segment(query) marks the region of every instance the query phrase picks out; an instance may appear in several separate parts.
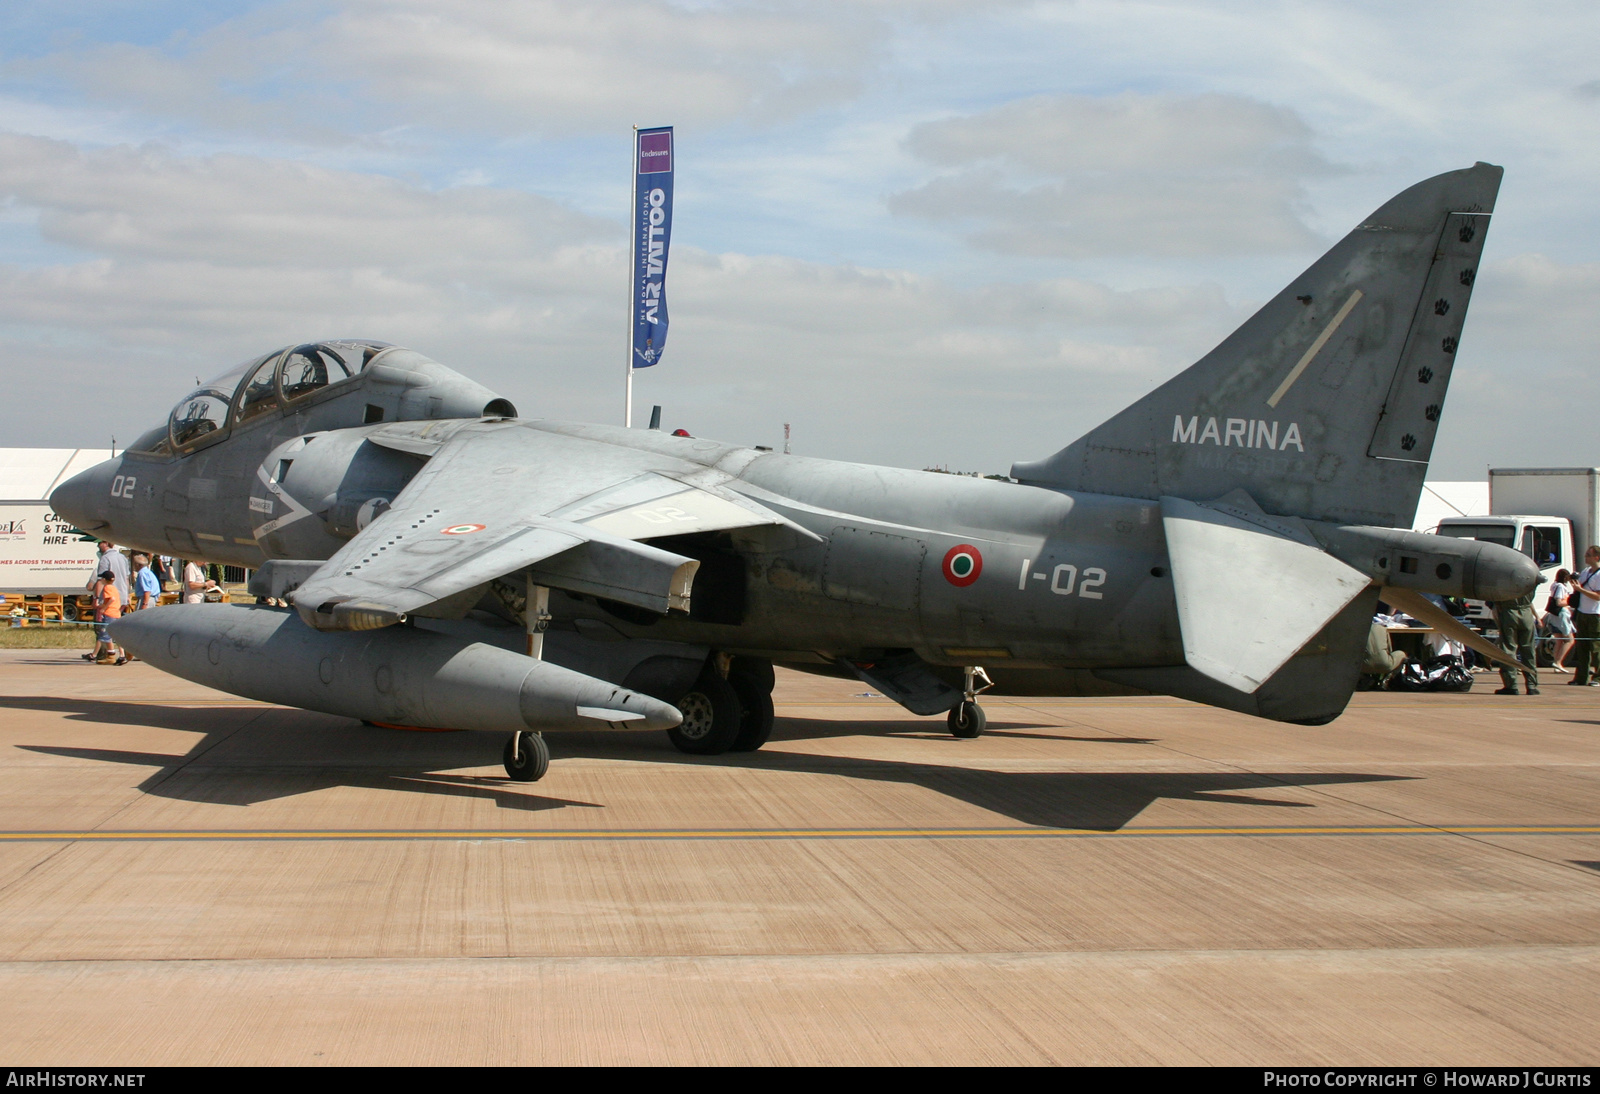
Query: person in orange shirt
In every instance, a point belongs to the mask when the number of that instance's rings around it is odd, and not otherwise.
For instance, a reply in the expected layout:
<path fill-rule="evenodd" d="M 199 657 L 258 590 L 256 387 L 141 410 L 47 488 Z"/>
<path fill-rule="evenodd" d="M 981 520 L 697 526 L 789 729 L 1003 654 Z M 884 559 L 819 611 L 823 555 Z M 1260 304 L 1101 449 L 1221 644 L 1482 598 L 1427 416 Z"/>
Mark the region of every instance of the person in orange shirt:
<path fill-rule="evenodd" d="M 97 644 L 91 658 L 95 663 L 124 665 L 127 659 L 117 648 L 109 635 L 108 624 L 122 615 L 122 600 L 110 572 L 103 572 L 97 576 L 94 588 L 95 606 L 95 628 L 97 636 Z"/>

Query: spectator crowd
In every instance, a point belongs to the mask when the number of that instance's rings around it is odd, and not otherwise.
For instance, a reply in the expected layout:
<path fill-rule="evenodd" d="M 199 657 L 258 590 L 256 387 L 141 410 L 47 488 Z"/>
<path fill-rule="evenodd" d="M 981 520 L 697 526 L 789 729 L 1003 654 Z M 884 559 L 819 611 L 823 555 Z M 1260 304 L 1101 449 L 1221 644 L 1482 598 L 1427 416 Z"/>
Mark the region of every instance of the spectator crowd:
<path fill-rule="evenodd" d="M 126 554 L 110 542 L 100 541 L 94 576 L 87 587 L 93 598 L 96 645 L 92 651 L 84 655 L 84 660 L 99 664 L 123 665 L 134 659 L 116 645 L 109 632 L 109 624 L 128 612 L 150 608 L 159 604 L 169 585 L 175 586 L 178 600 L 184 603 L 205 602 L 210 591 L 219 589 L 217 581 L 208 575 L 203 567 L 191 560 L 180 566 L 170 557 L 137 552 Z"/>

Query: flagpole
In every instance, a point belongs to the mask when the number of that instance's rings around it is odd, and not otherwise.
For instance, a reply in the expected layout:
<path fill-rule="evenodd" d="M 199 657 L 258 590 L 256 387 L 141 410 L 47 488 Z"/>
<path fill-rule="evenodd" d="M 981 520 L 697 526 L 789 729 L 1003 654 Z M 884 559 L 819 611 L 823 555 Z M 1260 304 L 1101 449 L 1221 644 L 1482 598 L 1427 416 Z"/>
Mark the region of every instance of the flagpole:
<path fill-rule="evenodd" d="M 635 135 L 631 155 L 631 170 L 630 205 L 628 217 L 628 230 L 630 235 L 628 277 L 628 306 L 627 349 L 625 361 L 625 393 L 624 428 L 631 428 L 633 388 L 633 350 L 635 327 L 634 279 L 636 270 L 638 234 L 637 225 L 637 198 L 639 165 L 638 128 L 635 124 L 633 130 Z"/>

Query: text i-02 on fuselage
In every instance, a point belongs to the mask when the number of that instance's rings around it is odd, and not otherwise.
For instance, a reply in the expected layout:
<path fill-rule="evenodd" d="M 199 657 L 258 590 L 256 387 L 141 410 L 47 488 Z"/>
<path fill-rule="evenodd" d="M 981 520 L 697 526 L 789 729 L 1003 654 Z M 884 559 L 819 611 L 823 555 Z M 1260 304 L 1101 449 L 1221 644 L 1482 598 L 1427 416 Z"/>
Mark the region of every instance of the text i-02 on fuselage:
<path fill-rule="evenodd" d="M 958 736 L 982 729 L 977 693 L 1056 695 L 1164 693 L 1287 722 L 1326 723 L 1348 703 L 1378 596 L 1487 653 L 1483 641 L 1429 604 L 1425 593 L 1511 599 L 1538 580 L 1529 560 L 1505 547 L 1406 531 L 1418 500 L 1501 172 L 1482 164 L 1420 182 L 1379 208 L 1202 360 L 1050 458 L 1014 466 L 1008 482 L 809 459 L 648 430 L 519 418 L 507 400 L 411 350 L 354 340 L 307 343 L 258 358 L 193 393 L 125 454 L 63 484 L 51 501 L 81 526 L 137 547 L 255 568 L 251 589 L 294 610 L 224 606 L 145 610 L 118 624 L 118 640 L 159 668 L 240 694 L 384 723 L 508 732 L 506 767 L 514 779 L 543 773 L 542 729 L 663 727 L 691 753 L 758 748 L 772 728 L 772 664 L 858 676 L 917 714 L 947 713 Z"/>

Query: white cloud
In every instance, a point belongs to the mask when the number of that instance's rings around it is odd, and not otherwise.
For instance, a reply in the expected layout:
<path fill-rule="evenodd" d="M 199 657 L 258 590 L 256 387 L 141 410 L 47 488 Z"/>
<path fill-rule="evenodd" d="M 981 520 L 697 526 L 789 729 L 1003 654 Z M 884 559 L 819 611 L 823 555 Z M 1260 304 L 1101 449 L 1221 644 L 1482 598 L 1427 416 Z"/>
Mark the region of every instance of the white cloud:
<path fill-rule="evenodd" d="M 888 38 L 888 25 L 870 8 L 792 3 L 687 5 L 660 0 L 614 0 L 603 5 L 565 0 L 460 0 L 447 6 L 421 0 L 347 0 L 322 19 L 309 20 L 300 4 L 272 4 L 193 36 L 182 35 L 155 47 L 116 42 L 9 64 L 11 78 L 71 84 L 98 98 L 216 127 L 291 134 L 301 139 L 327 140 L 339 133 L 374 132 L 395 124 L 501 134 L 569 134 L 641 123 L 711 124 L 732 119 L 782 117 L 854 96 Z"/>
<path fill-rule="evenodd" d="M 620 384 L 624 326 L 622 231 L 529 195 L 482 187 L 432 191 L 391 179 L 245 156 L 186 157 L 155 148 L 84 150 L 59 142 L 0 134 L 0 199 L 36 216 L 42 233 L 83 253 L 82 261 L 0 268 L 0 365 L 9 379 L 3 426 L 14 444 L 59 443 L 63 421 L 92 439 L 130 435 L 154 422 L 192 381 L 277 344 L 339 334 L 375 337 L 417 347 L 506 394 L 530 415 L 612 420 Z M 1128 384 L 1145 386 L 1206 348 L 1237 318 L 1216 289 L 1118 291 L 1073 278 L 964 287 L 912 273 L 769 256 L 714 255 L 679 245 L 671 268 L 672 335 L 664 365 L 640 376 L 640 403 L 667 402 L 670 418 L 706 435 L 765 442 L 785 419 L 801 427 L 804 451 L 889 463 L 960 462 L 990 471 L 1058 447 L 1117 408 Z M 111 387 L 114 398 L 82 397 Z"/>
<path fill-rule="evenodd" d="M 907 140 L 909 151 L 932 166 L 953 170 L 890 198 L 891 210 L 967 229 L 969 242 L 978 247 L 1018 255 L 1081 257 L 1109 254 L 1184 256 L 1304 249 L 1316 241 L 1300 218 L 1303 180 L 1332 170 L 1312 149 L 1310 129 L 1290 110 L 1245 98 L 1215 94 L 1192 96 L 1124 94 L 1110 97 L 1059 95 L 1019 100 L 977 113 L 918 125 Z"/>
<path fill-rule="evenodd" d="M 1600 466 L 1600 433 L 1587 425 L 1597 377 L 1594 316 L 1600 313 L 1600 263 L 1562 263 L 1540 254 L 1524 254 L 1485 262 L 1478 276 L 1431 471 L 1438 478 L 1479 478 L 1489 466 Z"/>
<path fill-rule="evenodd" d="M 135 256 L 145 260 L 200 260 L 208 263 L 311 268 L 382 264 L 449 264 L 452 253 L 472 254 L 476 260 L 512 261 L 537 251 L 603 238 L 615 228 L 532 194 L 464 186 L 434 192 L 382 176 L 324 169 L 291 160 L 235 155 L 185 157 L 158 146 L 122 147 L 85 151 L 67 142 L 0 132 L 0 189 L 14 204 L 39 210 L 38 229 L 47 240 L 99 253 Z"/>
<path fill-rule="evenodd" d="M 640 377 L 641 396 L 698 432 L 768 442 L 792 419 L 801 451 L 902 464 L 932 462 L 990 469 L 1050 452 L 1207 350 L 1242 316 L 1239 301 L 1268 294 L 1384 197 L 1421 177 L 1483 158 L 1506 164 L 1507 181 L 1434 466 L 1436 474 L 1476 474 L 1510 445 L 1549 453 L 1529 462 L 1599 463 L 1583 430 L 1550 428 L 1547 390 L 1588 388 L 1587 316 L 1594 311 L 1595 78 L 1592 7 L 1558 0 L 1540 16 L 1471 0 L 1455 16 L 1471 32 L 1440 39 L 1437 12 L 1386 5 L 1303 3 L 1265 13 L 1236 3 L 1040 2 L 999 11 L 960 0 L 922 4 L 719 0 L 501 3 L 269 2 L 187 34 L 173 8 L 102 24 L 68 11 L 58 25 L 88 29 L 0 45 L 0 128 L 55 135 L 70 144 L 0 136 L 0 415 L 13 443 L 65 443 L 57 431 L 143 424 L 192 379 L 274 344 L 337 332 L 408 342 L 507 392 L 528 412 L 614 421 L 623 350 L 621 227 L 573 211 L 619 209 L 625 185 L 615 143 L 631 122 L 676 122 L 686 145 L 673 285 L 674 330 L 665 365 Z M 508 177 L 565 203 L 492 185 Z"/>

